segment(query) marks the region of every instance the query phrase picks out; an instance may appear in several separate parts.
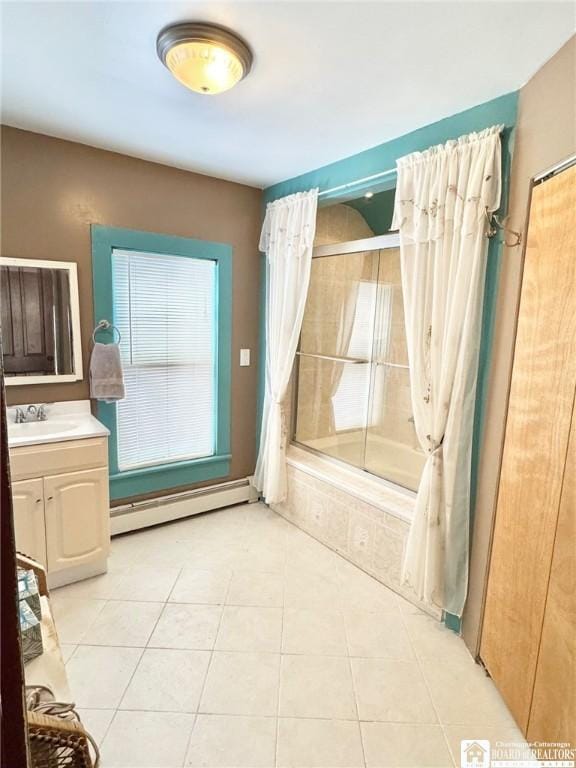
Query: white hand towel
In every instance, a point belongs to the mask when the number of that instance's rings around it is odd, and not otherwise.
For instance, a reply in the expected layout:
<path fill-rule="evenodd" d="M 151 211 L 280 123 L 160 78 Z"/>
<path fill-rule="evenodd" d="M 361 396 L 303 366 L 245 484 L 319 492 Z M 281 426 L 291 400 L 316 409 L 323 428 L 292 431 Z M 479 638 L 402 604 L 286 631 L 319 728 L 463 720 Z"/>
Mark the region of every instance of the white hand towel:
<path fill-rule="evenodd" d="M 119 346 L 115 343 L 105 344 L 96 342 L 93 348 L 90 365 L 90 394 L 91 398 L 107 402 L 114 402 L 124 399 L 125 392 Z"/>

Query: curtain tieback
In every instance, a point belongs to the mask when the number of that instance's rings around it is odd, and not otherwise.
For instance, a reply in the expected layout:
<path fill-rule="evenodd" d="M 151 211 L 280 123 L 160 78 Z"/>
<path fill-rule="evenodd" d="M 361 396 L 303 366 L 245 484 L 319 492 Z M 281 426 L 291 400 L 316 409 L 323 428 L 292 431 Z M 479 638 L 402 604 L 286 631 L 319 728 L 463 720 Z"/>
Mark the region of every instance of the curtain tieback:
<path fill-rule="evenodd" d="M 439 452 L 442 447 L 444 436 L 438 441 L 433 440 L 430 435 L 427 435 L 428 444 L 427 453 L 431 456 L 439 453 Z"/>

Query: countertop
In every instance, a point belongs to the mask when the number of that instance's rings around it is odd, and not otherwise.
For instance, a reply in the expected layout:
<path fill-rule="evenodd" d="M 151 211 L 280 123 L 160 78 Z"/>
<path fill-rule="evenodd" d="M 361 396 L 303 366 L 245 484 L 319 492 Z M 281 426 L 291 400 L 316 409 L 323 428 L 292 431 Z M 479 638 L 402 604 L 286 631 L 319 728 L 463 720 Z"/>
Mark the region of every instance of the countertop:
<path fill-rule="evenodd" d="M 43 421 L 31 421 L 21 424 L 15 424 L 16 407 L 20 407 L 26 414 L 29 404 L 18 406 L 12 406 L 7 409 L 8 423 L 8 442 L 10 448 L 39 444 L 43 444 L 109 436 L 109 430 L 91 414 L 89 399 L 80 401 L 67 401 L 45 404 L 47 419 Z"/>

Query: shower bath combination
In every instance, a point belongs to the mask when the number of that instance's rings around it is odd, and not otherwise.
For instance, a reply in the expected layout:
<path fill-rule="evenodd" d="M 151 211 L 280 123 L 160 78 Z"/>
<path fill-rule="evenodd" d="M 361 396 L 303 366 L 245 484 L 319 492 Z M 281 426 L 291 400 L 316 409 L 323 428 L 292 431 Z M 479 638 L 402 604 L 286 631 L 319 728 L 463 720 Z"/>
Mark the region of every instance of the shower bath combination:
<path fill-rule="evenodd" d="M 293 440 L 300 446 L 339 460 L 413 491 L 417 490 L 425 458 L 417 440 L 412 412 L 400 269 L 399 237 L 391 234 L 366 239 L 319 246 L 314 249 L 310 282 L 297 359 L 293 415 Z"/>

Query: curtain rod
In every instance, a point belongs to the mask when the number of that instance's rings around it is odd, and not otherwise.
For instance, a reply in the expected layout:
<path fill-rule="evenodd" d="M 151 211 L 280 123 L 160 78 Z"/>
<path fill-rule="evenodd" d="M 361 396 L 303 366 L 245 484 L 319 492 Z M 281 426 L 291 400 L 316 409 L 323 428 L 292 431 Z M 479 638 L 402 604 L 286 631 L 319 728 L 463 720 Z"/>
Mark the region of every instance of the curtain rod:
<path fill-rule="evenodd" d="M 397 168 L 393 168 L 365 177 L 321 191 L 318 195 L 319 198 L 332 193 L 343 190 L 374 180 L 397 173 Z M 498 126 L 499 130 L 499 133 L 502 133 L 506 126 L 502 124 Z"/>
<path fill-rule="evenodd" d="M 319 193 L 318 198 L 328 194 L 353 187 L 363 183 L 394 174 L 396 173 L 396 167 L 385 171 L 381 172 L 365 177 L 343 184 L 324 190 Z"/>

